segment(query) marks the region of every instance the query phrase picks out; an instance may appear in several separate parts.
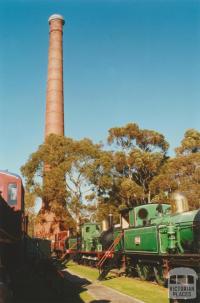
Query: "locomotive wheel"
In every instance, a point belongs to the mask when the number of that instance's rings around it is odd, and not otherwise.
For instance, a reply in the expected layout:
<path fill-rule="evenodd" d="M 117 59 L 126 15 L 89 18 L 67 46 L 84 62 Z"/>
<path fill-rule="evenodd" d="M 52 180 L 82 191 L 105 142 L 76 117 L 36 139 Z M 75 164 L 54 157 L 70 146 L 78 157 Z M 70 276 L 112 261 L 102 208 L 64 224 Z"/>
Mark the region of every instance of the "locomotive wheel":
<path fill-rule="evenodd" d="M 158 266 L 154 266 L 153 268 L 155 277 L 157 283 L 162 286 L 166 285 L 167 280 L 165 279 L 163 275 L 163 271 L 162 266 L 156 265 Z"/>
<path fill-rule="evenodd" d="M 151 271 L 149 266 L 145 264 L 137 264 L 136 266 L 136 270 L 140 279 L 143 281 L 148 280 L 146 281 L 150 280 L 151 276 Z"/>

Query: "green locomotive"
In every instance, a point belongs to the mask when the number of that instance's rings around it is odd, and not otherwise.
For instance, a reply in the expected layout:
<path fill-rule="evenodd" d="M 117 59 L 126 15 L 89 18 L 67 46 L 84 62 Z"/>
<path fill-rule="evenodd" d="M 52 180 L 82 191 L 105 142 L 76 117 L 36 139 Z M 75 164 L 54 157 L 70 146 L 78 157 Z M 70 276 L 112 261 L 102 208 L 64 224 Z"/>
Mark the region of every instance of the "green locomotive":
<path fill-rule="evenodd" d="M 136 207 L 127 211 L 123 211 L 121 215 L 121 225 L 124 235 L 120 242 L 115 248 L 115 252 L 120 252 L 125 256 L 127 272 L 132 273 L 136 272 L 142 280 L 149 280 L 153 275 L 159 284 L 164 284 L 169 269 L 178 266 L 187 266 L 192 267 L 198 271 L 200 270 L 200 210 L 189 211 L 185 201 L 183 197 L 179 196 L 175 202 L 177 207 L 166 204 L 149 204 Z M 121 229 L 114 232 L 116 238 L 121 231 Z"/>
<path fill-rule="evenodd" d="M 189 267 L 193 268 L 200 273 L 200 210 L 189 211 L 186 199 L 181 194 L 176 194 L 172 205 L 166 204 L 150 203 L 121 211 L 120 216 L 120 224 L 113 226 L 111 222 L 107 228 L 103 231 L 100 225 L 95 223 L 87 223 L 82 226 L 81 231 L 81 236 L 76 244 L 76 249 L 72 249 L 79 263 L 83 263 L 95 265 L 101 270 L 101 278 L 105 276 L 110 269 L 123 267 L 128 275 L 132 275 L 136 274 L 143 280 L 148 280 L 154 278 L 160 284 L 165 284 L 169 269 L 176 267 Z M 69 242 L 76 239 L 70 239 Z"/>
<path fill-rule="evenodd" d="M 69 237 L 68 242 L 68 248 L 67 252 L 66 257 L 72 257 L 74 261 L 84 264 L 95 266 L 97 266 L 98 262 L 104 255 L 109 248 L 112 243 L 114 238 L 113 229 L 111 225 L 105 227 L 100 224 L 96 223 L 84 223 L 81 227 L 80 234 L 75 237 Z"/>

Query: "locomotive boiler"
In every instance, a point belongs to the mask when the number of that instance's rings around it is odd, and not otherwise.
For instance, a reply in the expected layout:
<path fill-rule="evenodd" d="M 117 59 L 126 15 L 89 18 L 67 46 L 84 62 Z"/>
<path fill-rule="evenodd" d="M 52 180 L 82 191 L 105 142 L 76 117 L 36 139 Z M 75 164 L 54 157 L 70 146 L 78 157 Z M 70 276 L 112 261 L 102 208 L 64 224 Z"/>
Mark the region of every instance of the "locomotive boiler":
<path fill-rule="evenodd" d="M 83 224 L 81 228 L 81 236 L 77 238 L 69 238 L 69 255 L 73 252 L 74 260 L 78 260 L 79 263 L 90 264 L 99 268 L 100 272 L 100 279 L 105 277 L 110 269 L 123 267 L 127 275 L 137 275 L 143 280 L 155 279 L 159 284 L 164 285 L 167 279 L 169 270 L 175 267 L 189 267 L 194 269 L 197 273 L 200 272 L 200 209 L 189 211 L 188 205 L 187 201 L 183 195 L 177 193 L 173 195 L 172 204 L 160 203 L 151 203 L 122 210 L 120 214 L 120 224 L 116 225 L 110 224 L 108 228 L 104 230 L 104 224 L 90 223 Z"/>
<path fill-rule="evenodd" d="M 187 266 L 191 267 L 198 272 L 200 269 L 199 239 L 200 233 L 200 210 L 189 211 L 188 205 L 184 196 L 179 194 L 175 194 L 172 205 L 151 203 L 133 208 L 121 214 L 121 226 L 124 235 L 120 242 L 115 248 L 115 252 L 120 252 L 126 257 L 126 269 L 128 273 L 132 274 L 136 272 L 142 280 L 148 280 L 154 277 L 159 284 L 165 284 L 169 269 L 174 267 Z M 115 230 L 115 238 L 120 231 Z"/>

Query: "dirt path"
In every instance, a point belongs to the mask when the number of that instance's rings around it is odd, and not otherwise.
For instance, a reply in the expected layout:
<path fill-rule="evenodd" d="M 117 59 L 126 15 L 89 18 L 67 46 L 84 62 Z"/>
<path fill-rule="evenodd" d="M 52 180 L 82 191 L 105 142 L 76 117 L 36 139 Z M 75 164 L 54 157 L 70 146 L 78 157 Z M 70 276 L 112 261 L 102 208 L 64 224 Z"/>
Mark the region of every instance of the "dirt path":
<path fill-rule="evenodd" d="M 79 275 L 78 275 L 67 269 L 65 271 L 64 269 L 65 276 L 67 280 L 75 284 L 80 287 L 80 286 L 83 287 L 89 291 L 90 295 L 96 299 L 89 303 L 140 303 L 144 303 L 144 302 L 121 293 L 115 290 L 103 285 L 99 282 L 97 281 L 93 282 Z"/>

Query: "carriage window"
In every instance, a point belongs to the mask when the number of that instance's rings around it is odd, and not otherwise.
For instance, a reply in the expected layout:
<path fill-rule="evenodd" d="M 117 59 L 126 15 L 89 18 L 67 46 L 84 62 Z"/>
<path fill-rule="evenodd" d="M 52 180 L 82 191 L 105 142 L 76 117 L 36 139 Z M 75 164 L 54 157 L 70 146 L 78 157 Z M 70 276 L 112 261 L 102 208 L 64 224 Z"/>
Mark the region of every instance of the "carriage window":
<path fill-rule="evenodd" d="M 17 204 L 17 184 L 15 183 L 10 183 L 8 186 L 8 204 L 11 206 L 13 206 Z"/>
<path fill-rule="evenodd" d="M 90 228 L 91 227 L 86 227 L 86 232 L 89 232 Z"/>

